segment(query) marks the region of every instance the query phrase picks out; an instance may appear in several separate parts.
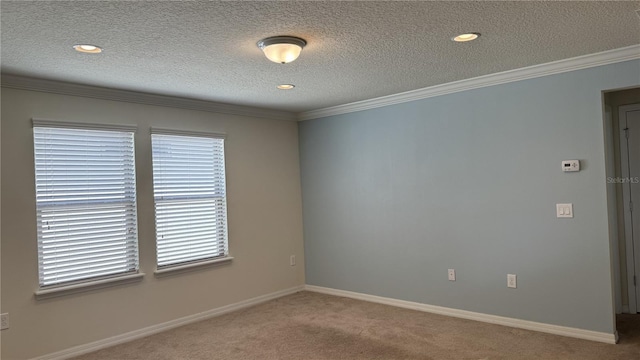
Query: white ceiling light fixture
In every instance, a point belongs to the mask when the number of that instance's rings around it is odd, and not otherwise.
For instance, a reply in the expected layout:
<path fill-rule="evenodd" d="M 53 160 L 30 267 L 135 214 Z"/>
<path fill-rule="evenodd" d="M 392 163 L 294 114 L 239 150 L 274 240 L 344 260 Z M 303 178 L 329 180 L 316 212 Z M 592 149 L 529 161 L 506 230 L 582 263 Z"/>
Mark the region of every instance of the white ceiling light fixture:
<path fill-rule="evenodd" d="M 296 87 L 292 84 L 280 84 L 282 85 L 277 85 L 277 89 L 284 90 L 290 90 Z"/>
<path fill-rule="evenodd" d="M 291 62 L 298 58 L 302 50 L 307 43 L 304 39 L 290 36 L 275 36 L 260 40 L 257 45 L 264 53 L 267 58 L 272 61 L 278 63 L 283 64 Z"/>
<path fill-rule="evenodd" d="M 453 41 L 458 42 L 466 42 L 474 40 L 478 38 L 482 34 L 478 33 L 464 33 L 466 34 L 461 34 L 452 38 Z"/>
<path fill-rule="evenodd" d="M 101 47 L 93 45 L 87 44 L 77 44 L 72 47 L 77 51 L 82 53 L 86 53 L 95 54 L 100 53 L 104 50 Z"/>

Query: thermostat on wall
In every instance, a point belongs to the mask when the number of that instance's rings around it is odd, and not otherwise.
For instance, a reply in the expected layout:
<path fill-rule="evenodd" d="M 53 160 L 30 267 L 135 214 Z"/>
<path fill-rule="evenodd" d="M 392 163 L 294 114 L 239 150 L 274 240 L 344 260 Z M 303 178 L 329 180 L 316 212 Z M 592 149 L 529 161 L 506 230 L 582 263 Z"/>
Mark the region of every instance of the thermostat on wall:
<path fill-rule="evenodd" d="M 564 160 L 566 161 L 562 161 L 562 171 L 565 172 L 575 172 L 580 171 L 580 161 L 578 160 Z"/>

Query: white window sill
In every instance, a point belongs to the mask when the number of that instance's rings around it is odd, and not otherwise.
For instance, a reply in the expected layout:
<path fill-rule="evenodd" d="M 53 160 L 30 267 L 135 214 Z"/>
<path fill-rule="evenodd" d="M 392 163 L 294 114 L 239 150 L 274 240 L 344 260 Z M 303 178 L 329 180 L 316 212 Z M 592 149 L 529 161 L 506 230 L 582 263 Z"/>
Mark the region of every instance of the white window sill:
<path fill-rule="evenodd" d="M 128 283 L 139 281 L 144 277 L 144 273 L 128 274 L 111 278 L 64 286 L 55 287 L 47 289 L 40 289 L 35 292 L 35 296 L 37 300 L 47 299 L 50 298 L 67 295 L 83 292 L 115 286 Z"/>
<path fill-rule="evenodd" d="M 171 266 L 164 268 L 158 269 L 153 273 L 157 276 L 160 276 L 171 273 L 178 272 L 187 271 L 193 269 L 220 264 L 227 263 L 231 262 L 234 258 L 230 256 L 226 256 L 228 257 L 218 258 L 210 260 L 192 263 L 183 265 Z"/>

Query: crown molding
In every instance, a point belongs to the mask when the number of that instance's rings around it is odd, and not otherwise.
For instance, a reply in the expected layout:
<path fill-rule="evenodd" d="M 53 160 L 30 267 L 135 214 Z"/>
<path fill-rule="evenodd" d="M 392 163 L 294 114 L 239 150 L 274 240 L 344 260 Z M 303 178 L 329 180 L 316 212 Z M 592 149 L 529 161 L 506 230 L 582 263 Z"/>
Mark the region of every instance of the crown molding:
<path fill-rule="evenodd" d="M 29 77 L 3 73 L 1 77 L 1 87 L 8 88 L 26 90 L 107 100 L 177 108 L 202 111 L 225 114 L 281 120 L 297 121 L 294 113 L 285 111 L 230 104 L 171 96 L 94 86 Z"/>
<path fill-rule="evenodd" d="M 366 110 L 485 87 L 604 65 L 632 60 L 640 59 L 640 44 L 632 46 L 536 65 L 428 87 L 376 98 L 319 109 L 302 112 L 296 114 L 291 112 L 179 97 L 79 84 L 3 73 L 1 79 L 1 87 L 100 99 L 194 110 L 233 115 L 292 121 L 314 119 Z"/>
<path fill-rule="evenodd" d="M 303 112 L 298 114 L 301 121 L 355 112 L 424 99 L 474 89 L 524 80 L 577 70 L 631 60 L 640 59 L 640 44 L 626 47 L 537 65 L 486 75 L 409 91 L 391 95 L 330 107 Z"/>

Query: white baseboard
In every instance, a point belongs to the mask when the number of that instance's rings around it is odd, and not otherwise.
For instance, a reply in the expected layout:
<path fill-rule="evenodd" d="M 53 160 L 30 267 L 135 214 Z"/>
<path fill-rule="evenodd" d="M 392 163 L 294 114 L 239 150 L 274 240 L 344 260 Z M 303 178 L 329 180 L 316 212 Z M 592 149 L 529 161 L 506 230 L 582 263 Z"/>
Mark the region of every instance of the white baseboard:
<path fill-rule="evenodd" d="M 253 298 L 188 316 L 89 343 L 34 358 L 31 360 L 62 360 L 131 341 L 192 323 L 204 320 L 249 307 L 304 290 L 332 295 L 345 297 L 420 311 L 467 319 L 501 325 L 559 335 L 601 342 L 613 344 L 617 342 L 617 333 L 611 334 L 561 326 L 516 319 L 467 311 L 371 295 L 310 285 L 298 286 Z"/>
<path fill-rule="evenodd" d="M 330 288 L 309 285 L 305 285 L 305 290 L 315 292 L 361 300 L 415 310 L 477 321 L 523 329 L 558 335 L 612 344 L 616 344 L 618 337 L 617 332 L 613 334 L 555 325 L 523 320 L 462 310 L 407 301 Z"/>
<path fill-rule="evenodd" d="M 622 313 L 630 313 L 630 309 L 628 305 L 622 305 Z"/>
<path fill-rule="evenodd" d="M 196 322 L 204 320 L 249 307 L 304 290 L 304 286 L 297 286 L 291 288 L 260 296 L 217 308 L 173 320 L 111 337 L 93 342 L 77 346 L 53 353 L 34 358 L 31 360 L 61 360 L 84 354 L 152 335 L 164 331 Z"/>

